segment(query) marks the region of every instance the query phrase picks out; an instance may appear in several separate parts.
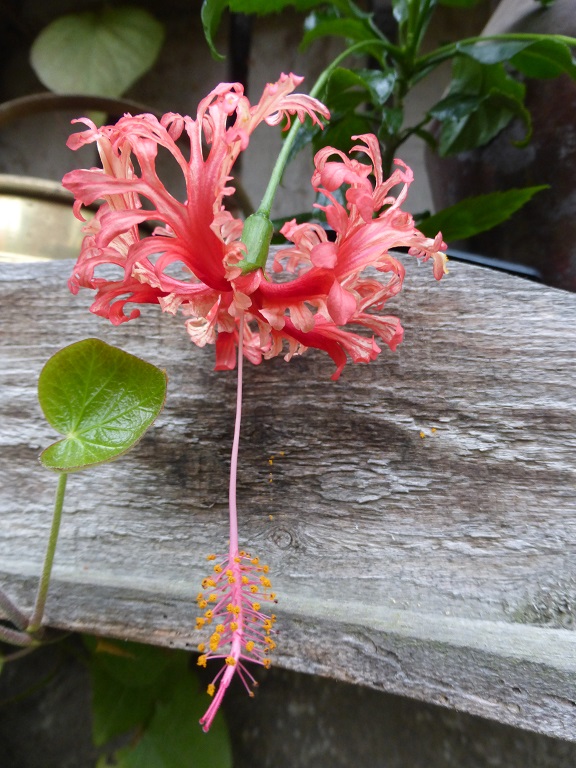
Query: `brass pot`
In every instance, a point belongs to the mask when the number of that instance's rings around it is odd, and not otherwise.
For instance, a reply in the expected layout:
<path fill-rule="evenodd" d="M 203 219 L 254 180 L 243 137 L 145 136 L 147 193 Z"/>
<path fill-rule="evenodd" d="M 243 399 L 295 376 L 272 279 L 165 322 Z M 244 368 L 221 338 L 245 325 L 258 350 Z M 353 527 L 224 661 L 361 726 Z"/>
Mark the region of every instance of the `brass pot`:
<path fill-rule="evenodd" d="M 60 259 L 74 259 L 78 257 L 83 236 L 80 222 L 74 217 L 72 209 L 73 197 L 57 182 L 30 177 L 7 175 L 0 175 L 0 262 L 24 262 Z"/>

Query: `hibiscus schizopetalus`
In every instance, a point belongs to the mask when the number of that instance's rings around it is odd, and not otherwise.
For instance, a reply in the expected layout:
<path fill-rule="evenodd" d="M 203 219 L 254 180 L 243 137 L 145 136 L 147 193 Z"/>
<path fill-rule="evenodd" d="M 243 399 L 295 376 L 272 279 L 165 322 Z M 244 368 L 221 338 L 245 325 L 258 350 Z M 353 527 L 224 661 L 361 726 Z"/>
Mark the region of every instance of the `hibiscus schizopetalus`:
<path fill-rule="evenodd" d="M 290 125 L 290 115 L 319 123 L 330 116 L 326 107 L 313 97 L 293 92 L 303 79 L 291 74 L 266 87 L 259 102 L 251 106 L 239 83 L 221 83 L 199 105 L 196 119 L 169 112 L 160 120 L 151 115 L 124 116 L 114 125 L 99 128 L 86 118 L 79 120 L 87 129 L 72 135 L 67 143 L 72 150 L 95 142 L 103 167 L 71 171 L 62 182 L 76 196 L 75 214 L 83 220 L 81 207 L 103 200 L 94 218 L 85 224 L 83 247 L 68 285 L 75 294 L 82 286 L 97 291 L 91 311 L 117 325 L 140 316 L 139 305 L 156 304 L 165 312 L 182 313 L 190 339 L 200 347 L 215 343 L 216 370 L 238 368 L 237 414 L 230 475 L 230 541 L 228 555 L 216 561 L 216 572 L 205 580 L 206 588 L 197 600 L 204 611 L 199 628 L 212 624 L 208 645 L 202 644 L 201 666 L 210 658 L 223 658 L 224 667 L 208 688 L 215 699 L 201 722 L 207 730 L 235 672 L 249 685 L 254 681 L 244 664 L 247 659 L 268 666 L 273 619 L 262 613 L 261 602 L 268 594 L 268 581 L 257 561 L 239 549 L 235 491 L 241 404 L 243 357 L 255 364 L 283 353 L 286 360 L 310 347 L 326 351 L 337 367 L 331 378 L 338 379 L 349 357 L 354 362 L 372 362 L 380 352 L 377 338 L 394 350 L 404 334 L 398 317 L 384 313 L 385 302 L 400 292 L 406 271 L 391 251 L 400 248 L 423 261 L 432 260 L 434 276 L 439 280 L 445 272 L 445 245 L 440 234 L 432 240 L 418 231 L 410 214 L 402 210 L 414 174 L 400 159 L 390 178 L 383 178 L 378 140 L 372 134 L 357 136 L 349 155 L 328 147 L 316 153 L 311 184 L 326 202 L 321 205 L 329 229 L 317 223 L 287 223 L 281 230 L 288 244 L 276 252 L 270 271 L 265 264 L 272 224 L 259 212 L 245 223 L 226 210 L 224 200 L 233 193 L 231 170 L 259 123 Z M 170 152 L 185 180 L 186 198 L 178 201 L 167 189 L 155 167 L 159 148 Z M 154 223 L 154 230 L 147 234 L 141 224 Z"/>

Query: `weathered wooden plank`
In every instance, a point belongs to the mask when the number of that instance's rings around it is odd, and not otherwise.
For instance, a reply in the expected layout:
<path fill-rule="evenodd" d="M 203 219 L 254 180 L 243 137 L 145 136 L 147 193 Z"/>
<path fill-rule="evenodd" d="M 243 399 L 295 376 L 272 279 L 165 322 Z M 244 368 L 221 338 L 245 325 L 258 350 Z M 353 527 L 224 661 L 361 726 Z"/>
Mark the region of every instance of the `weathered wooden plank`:
<path fill-rule="evenodd" d="M 242 542 L 269 561 L 280 600 L 278 613 L 281 630 L 278 665 L 335 677 L 442 704 L 576 741 L 576 528 L 575 476 L 576 394 L 573 367 L 576 345 L 576 296 L 487 270 L 456 264 L 446 280 L 437 285 L 426 270 L 412 267 L 397 309 L 407 330 L 403 346 L 369 366 L 349 367 L 337 383 L 330 382 L 331 361 L 312 352 L 287 364 L 277 359 L 247 370 L 239 490 Z M 47 617 L 52 624 L 194 648 L 194 605 L 205 553 L 225 547 L 227 474 L 234 412 L 235 374 L 212 372 L 212 350 L 198 350 L 189 343 L 179 320 L 149 308 L 138 321 L 115 329 L 85 311 L 90 297 L 70 297 L 64 285 L 71 263 L 0 266 L 0 504 L 0 570 L 15 596 L 30 605 L 46 539 L 55 480 L 35 462 L 40 449 L 55 437 L 41 420 L 34 384 L 43 362 L 59 347 L 95 335 L 166 368 L 170 381 L 167 408 L 151 431 L 130 455 L 117 462 L 71 478 Z"/>

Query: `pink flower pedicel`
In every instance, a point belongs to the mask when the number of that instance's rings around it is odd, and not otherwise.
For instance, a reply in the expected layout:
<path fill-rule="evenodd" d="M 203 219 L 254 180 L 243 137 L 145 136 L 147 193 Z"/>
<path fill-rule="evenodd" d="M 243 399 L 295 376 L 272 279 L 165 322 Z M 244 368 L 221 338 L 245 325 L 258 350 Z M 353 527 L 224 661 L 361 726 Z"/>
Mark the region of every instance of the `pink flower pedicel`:
<path fill-rule="evenodd" d="M 164 312 L 183 314 L 190 339 L 199 347 L 215 343 L 216 370 L 238 368 L 237 404 L 229 489 L 230 534 L 228 555 L 213 558 L 213 573 L 205 579 L 197 601 L 204 614 L 197 619 L 197 628 L 211 630 L 206 642 L 199 645 L 198 665 L 205 666 L 210 659 L 222 659 L 223 665 L 207 689 L 214 698 L 200 724 L 208 730 L 232 679 L 237 674 L 250 692 L 255 680 L 245 663 L 268 665 L 275 617 L 264 612 L 261 604 L 274 599 L 266 567 L 239 548 L 236 501 L 236 480 L 241 414 L 243 357 L 255 364 L 283 353 L 287 360 L 311 347 L 326 351 L 337 367 L 331 378 L 338 379 L 347 361 L 370 363 L 380 352 L 376 337 L 394 351 L 404 333 L 398 318 L 383 312 L 386 301 L 400 292 L 406 271 L 390 250 L 402 248 L 423 261 L 431 259 L 436 280 L 445 274 L 445 246 L 440 233 L 432 240 L 418 231 L 410 214 L 401 210 L 414 174 L 398 159 L 392 176 L 384 180 L 378 139 L 370 134 L 358 136 L 349 156 L 329 146 L 316 153 L 311 184 L 326 202 L 320 205 L 331 233 L 318 223 L 289 221 L 280 231 L 290 243 L 276 252 L 270 276 L 265 268 L 271 234 L 270 207 L 287 152 L 279 159 L 260 209 L 245 222 L 233 216 L 222 203 L 233 191 L 231 169 L 259 123 L 277 125 L 294 113 L 300 121 L 329 119 L 328 109 L 313 97 L 292 93 L 303 79 L 291 74 L 267 85 L 259 102 L 252 106 L 238 83 L 222 83 L 200 102 L 196 119 L 171 113 L 159 120 L 151 115 L 125 116 L 115 125 L 98 128 L 87 118 L 80 120 L 88 129 L 72 135 L 67 143 L 72 150 L 96 142 L 103 168 L 71 171 L 62 181 L 75 195 L 75 213 L 82 221 L 81 206 L 104 200 L 93 219 L 84 225 L 85 239 L 68 286 L 74 294 L 83 286 L 97 291 L 91 311 L 117 325 L 140 316 L 138 305 L 157 304 Z M 156 170 L 158 148 L 169 151 L 183 173 L 187 198 L 181 202 L 169 193 Z M 147 221 L 155 225 L 149 235 L 138 228 Z M 190 145 L 186 157 L 177 142 L 184 138 Z M 369 266 L 379 273 L 378 278 L 363 274 Z"/>

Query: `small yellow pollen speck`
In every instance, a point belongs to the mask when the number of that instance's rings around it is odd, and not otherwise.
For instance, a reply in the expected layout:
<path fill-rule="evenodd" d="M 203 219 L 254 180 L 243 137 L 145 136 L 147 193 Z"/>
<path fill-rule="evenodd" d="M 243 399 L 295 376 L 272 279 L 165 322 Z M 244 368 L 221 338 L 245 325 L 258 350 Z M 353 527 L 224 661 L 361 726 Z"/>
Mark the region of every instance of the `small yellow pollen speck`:
<path fill-rule="evenodd" d="M 230 666 L 234 666 L 236 665 L 236 661 L 232 656 L 228 656 L 225 660 L 225 663 Z"/>
<path fill-rule="evenodd" d="M 207 661 L 207 657 L 204 653 L 203 655 L 199 656 L 197 661 L 197 665 L 204 667 L 206 667 Z"/>
<path fill-rule="evenodd" d="M 419 433 L 421 438 L 425 438 L 425 436 L 426 436 L 424 431 L 420 431 L 420 433 Z"/>
<path fill-rule="evenodd" d="M 279 454 L 279 456 L 285 456 L 285 452 L 284 451 L 280 451 Z"/>
<path fill-rule="evenodd" d="M 270 457 L 268 461 L 268 463 L 271 467 L 273 465 L 274 461 L 274 457 Z"/>
<path fill-rule="evenodd" d="M 274 516 L 271 514 L 269 514 L 268 518 L 271 522 L 272 521 L 274 520 Z"/>
<path fill-rule="evenodd" d="M 271 483 L 273 482 L 273 478 L 272 474 L 269 474 L 269 477 L 268 482 Z"/>
<path fill-rule="evenodd" d="M 437 428 L 433 427 L 431 430 L 432 434 L 433 433 L 437 432 Z"/>
<path fill-rule="evenodd" d="M 207 686 L 207 691 L 208 695 L 212 697 L 214 695 L 215 691 L 215 685 L 211 683 Z"/>

